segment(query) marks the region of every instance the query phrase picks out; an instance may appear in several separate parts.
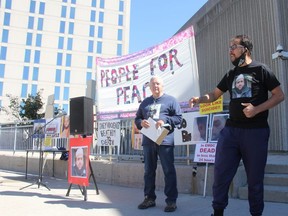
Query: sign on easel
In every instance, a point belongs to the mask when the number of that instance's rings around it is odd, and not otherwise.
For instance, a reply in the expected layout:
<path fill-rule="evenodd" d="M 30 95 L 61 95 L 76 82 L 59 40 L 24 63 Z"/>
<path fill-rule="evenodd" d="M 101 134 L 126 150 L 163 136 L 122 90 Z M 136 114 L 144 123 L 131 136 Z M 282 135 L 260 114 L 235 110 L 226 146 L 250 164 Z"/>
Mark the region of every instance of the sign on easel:
<path fill-rule="evenodd" d="M 76 138 L 70 138 L 69 154 L 68 165 L 68 182 L 71 184 L 76 184 L 82 186 L 89 186 L 89 177 L 90 175 L 89 164 L 90 146 L 92 142 L 92 137 L 88 137 L 84 138 L 83 137 L 80 137 Z"/>

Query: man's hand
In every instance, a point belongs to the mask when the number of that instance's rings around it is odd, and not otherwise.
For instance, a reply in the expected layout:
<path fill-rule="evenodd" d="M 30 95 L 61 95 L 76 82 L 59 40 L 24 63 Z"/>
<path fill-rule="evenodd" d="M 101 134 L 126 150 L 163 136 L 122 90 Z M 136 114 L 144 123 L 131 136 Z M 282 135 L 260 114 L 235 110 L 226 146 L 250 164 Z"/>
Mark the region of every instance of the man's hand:
<path fill-rule="evenodd" d="M 141 121 L 141 126 L 145 128 L 149 128 L 150 126 L 149 121 L 145 119 Z"/>
<path fill-rule="evenodd" d="M 155 125 L 156 129 L 163 127 L 161 126 L 164 125 L 164 121 L 162 120 L 158 120 Z"/>
<path fill-rule="evenodd" d="M 250 103 L 241 103 L 241 105 L 245 107 L 243 110 L 243 112 L 247 118 L 251 118 L 255 116 L 257 113 L 256 108 Z"/>
<path fill-rule="evenodd" d="M 193 97 L 189 100 L 189 104 L 190 108 L 192 108 L 197 104 L 199 103 L 199 97 Z"/>

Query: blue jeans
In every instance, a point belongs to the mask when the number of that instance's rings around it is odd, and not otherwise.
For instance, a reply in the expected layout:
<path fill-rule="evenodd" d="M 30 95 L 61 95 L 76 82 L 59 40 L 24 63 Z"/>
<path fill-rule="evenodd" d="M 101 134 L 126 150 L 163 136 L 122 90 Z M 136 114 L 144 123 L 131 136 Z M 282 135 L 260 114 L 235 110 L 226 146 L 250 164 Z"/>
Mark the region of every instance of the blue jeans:
<path fill-rule="evenodd" d="M 214 169 L 213 199 L 212 205 L 214 209 L 225 209 L 228 204 L 228 193 L 230 184 L 238 168 L 240 160 L 242 159 L 246 171 L 248 187 L 248 199 L 250 207 L 250 213 L 253 215 L 261 215 L 263 211 L 264 207 L 263 192 L 264 194 L 263 182 L 267 158 L 268 146 L 268 141 L 270 133 L 270 128 L 264 128 L 249 129 L 241 128 L 226 127 L 220 132 L 220 135 L 217 146 Z"/>
<path fill-rule="evenodd" d="M 176 171 L 174 164 L 174 146 L 165 145 L 149 144 L 143 145 L 144 159 L 145 166 L 144 167 L 144 195 L 147 197 L 156 200 L 155 187 L 156 174 L 158 155 L 160 160 L 164 174 L 165 185 L 164 192 L 166 196 L 166 203 L 175 203 L 178 196 Z"/>

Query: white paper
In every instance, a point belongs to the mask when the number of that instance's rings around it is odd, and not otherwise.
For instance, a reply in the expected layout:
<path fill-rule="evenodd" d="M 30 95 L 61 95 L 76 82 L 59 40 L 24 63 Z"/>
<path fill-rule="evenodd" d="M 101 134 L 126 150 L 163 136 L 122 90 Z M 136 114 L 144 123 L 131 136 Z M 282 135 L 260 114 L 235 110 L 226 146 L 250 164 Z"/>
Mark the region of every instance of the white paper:
<path fill-rule="evenodd" d="M 144 128 L 144 126 L 141 130 L 141 133 L 159 145 L 161 144 L 163 140 L 169 132 L 170 131 L 165 128 L 161 127 L 160 126 L 157 130 L 156 125 L 156 121 L 154 121 L 150 116 L 148 119 L 150 126 L 149 128 Z"/>

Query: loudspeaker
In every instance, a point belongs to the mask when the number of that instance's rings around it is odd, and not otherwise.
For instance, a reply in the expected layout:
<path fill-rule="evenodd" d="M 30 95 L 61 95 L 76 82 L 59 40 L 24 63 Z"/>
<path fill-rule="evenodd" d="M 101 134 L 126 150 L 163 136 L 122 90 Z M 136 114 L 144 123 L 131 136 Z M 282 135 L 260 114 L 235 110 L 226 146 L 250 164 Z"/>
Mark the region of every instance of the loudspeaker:
<path fill-rule="evenodd" d="M 82 135 L 92 135 L 93 133 L 93 122 L 94 118 L 93 113 L 93 101 L 91 98 L 85 97 L 77 97 L 75 98 L 71 98 L 70 101 L 70 134 L 75 135 L 75 134 Z"/>

